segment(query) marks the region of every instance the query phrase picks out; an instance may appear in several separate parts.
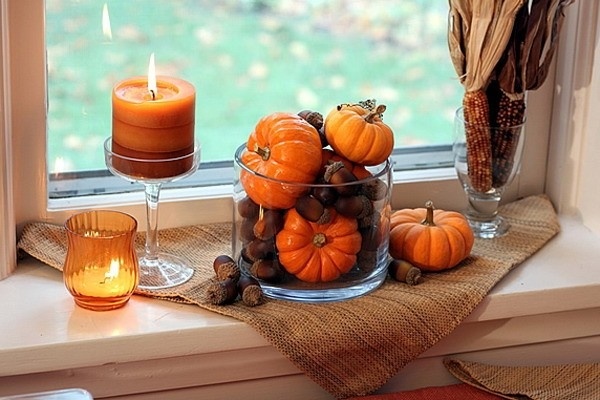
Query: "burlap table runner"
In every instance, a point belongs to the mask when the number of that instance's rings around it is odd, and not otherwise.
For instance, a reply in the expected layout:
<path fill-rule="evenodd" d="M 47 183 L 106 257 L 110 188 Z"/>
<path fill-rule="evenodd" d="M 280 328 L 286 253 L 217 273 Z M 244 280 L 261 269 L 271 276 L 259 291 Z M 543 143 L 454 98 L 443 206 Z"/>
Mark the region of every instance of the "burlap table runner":
<path fill-rule="evenodd" d="M 205 296 L 205 288 L 213 276 L 212 263 L 217 254 L 231 254 L 231 224 L 218 224 L 170 229 L 160 231 L 160 246 L 165 250 L 188 258 L 195 266 L 196 272 L 192 280 L 170 291 L 146 293 L 137 293 L 195 305 L 242 320 L 252 326 L 311 379 L 337 398 L 364 395 L 376 390 L 408 363 L 452 331 L 475 308 L 494 285 L 512 269 L 539 249 L 560 230 L 558 220 L 552 205 L 545 195 L 529 197 L 503 206 L 500 211 L 513 225 L 508 235 L 492 240 L 476 240 L 472 253 L 461 265 L 447 272 L 425 274 L 422 283 L 411 286 L 388 279 L 379 289 L 363 297 L 336 303 L 314 304 L 269 300 L 257 307 L 247 307 L 241 302 L 225 306 L 215 306 L 208 303 Z M 66 250 L 66 234 L 61 226 L 33 222 L 25 228 L 18 247 L 52 267 L 61 270 Z M 138 245 L 143 248 L 143 235 L 138 235 Z"/>
<path fill-rule="evenodd" d="M 600 399 L 600 364 L 595 363 L 587 364 L 554 365 L 536 366 L 510 366 L 492 365 L 455 359 L 448 359 L 443 362 L 447 369 L 458 379 L 472 386 L 507 399 L 526 400 L 582 399 Z"/>

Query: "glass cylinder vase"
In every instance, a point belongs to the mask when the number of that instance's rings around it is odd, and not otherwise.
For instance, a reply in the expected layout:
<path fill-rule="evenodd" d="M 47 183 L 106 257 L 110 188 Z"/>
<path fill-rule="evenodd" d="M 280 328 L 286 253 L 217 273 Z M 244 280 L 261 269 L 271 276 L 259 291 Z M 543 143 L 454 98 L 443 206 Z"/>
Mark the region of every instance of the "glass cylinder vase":
<path fill-rule="evenodd" d="M 504 127 L 470 124 L 465 122 L 462 106 L 456 111 L 454 128 L 455 134 L 453 146 L 454 164 L 458 177 L 467 196 L 468 206 L 464 213 L 476 237 L 490 239 L 501 236 L 507 233 L 509 229 L 509 222 L 498 213 L 498 208 L 503 194 L 512 182 L 520 167 L 525 137 L 523 128 L 525 122 Z"/>
<path fill-rule="evenodd" d="M 279 299 L 308 302 L 323 302 L 345 300 L 366 294 L 380 286 L 386 278 L 388 254 L 391 187 L 391 160 L 372 167 L 358 166 L 354 173 L 357 178 L 345 183 L 321 183 L 305 184 L 282 181 L 258 174 L 243 164 L 242 155 L 246 148 L 242 144 L 235 153 L 233 251 L 243 272 L 258 279 L 265 294 L 270 297 Z"/>

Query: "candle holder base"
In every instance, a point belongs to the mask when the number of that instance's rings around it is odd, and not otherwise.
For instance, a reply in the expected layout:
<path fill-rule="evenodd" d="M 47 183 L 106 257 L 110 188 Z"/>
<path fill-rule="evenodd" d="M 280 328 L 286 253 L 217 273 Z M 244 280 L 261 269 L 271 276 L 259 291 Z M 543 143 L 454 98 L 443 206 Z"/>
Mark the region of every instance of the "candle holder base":
<path fill-rule="evenodd" d="M 194 269 L 183 259 L 174 255 L 160 252 L 156 258 L 149 258 L 144 254 L 139 254 L 139 280 L 138 289 L 149 291 L 171 288 L 182 284 L 188 281 L 194 275 Z"/>

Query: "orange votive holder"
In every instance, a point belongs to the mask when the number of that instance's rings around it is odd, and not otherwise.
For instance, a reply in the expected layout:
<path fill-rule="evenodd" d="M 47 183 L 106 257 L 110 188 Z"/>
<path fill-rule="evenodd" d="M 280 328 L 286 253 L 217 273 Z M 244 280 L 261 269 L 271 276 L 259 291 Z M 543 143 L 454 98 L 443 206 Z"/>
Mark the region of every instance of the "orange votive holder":
<path fill-rule="evenodd" d="M 96 311 L 103 311 L 115 309 L 123 306 L 127 303 L 137 286 L 139 277 L 138 262 L 134 245 L 137 226 L 137 222 L 132 216 L 120 212 L 104 210 L 96 210 L 76 214 L 69 218 L 65 223 L 68 245 L 63 271 L 64 282 L 68 290 L 74 298 L 76 304 L 84 308 Z"/>

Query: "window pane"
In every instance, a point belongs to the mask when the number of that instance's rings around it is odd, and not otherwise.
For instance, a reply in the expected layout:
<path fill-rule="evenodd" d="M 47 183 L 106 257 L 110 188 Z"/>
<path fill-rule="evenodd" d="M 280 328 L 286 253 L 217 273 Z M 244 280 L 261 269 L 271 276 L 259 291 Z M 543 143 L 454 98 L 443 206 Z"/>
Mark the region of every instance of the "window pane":
<path fill-rule="evenodd" d="M 193 83 L 197 90 L 196 135 L 202 146 L 202 162 L 216 162 L 231 159 L 236 147 L 244 141 L 259 118 L 274 111 L 297 111 L 311 109 L 326 113 L 337 104 L 373 98 L 388 107 L 384 119 L 395 130 L 397 147 L 445 144 L 450 142 L 453 110 L 460 104 L 462 90 L 451 64 L 446 43 L 447 3 L 439 0 L 354 0 L 341 2 L 332 0 L 226 0 L 217 2 L 210 0 L 46 0 L 46 25 L 48 61 L 48 153 L 49 171 L 55 176 L 64 176 L 58 173 L 105 170 L 102 143 L 111 131 L 110 89 L 119 80 L 146 73 L 150 54 L 155 52 L 157 73 L 180 77 Z M 102 19 L 105 3 L 109 14 L 111 38 L 103 33 Z"/>

